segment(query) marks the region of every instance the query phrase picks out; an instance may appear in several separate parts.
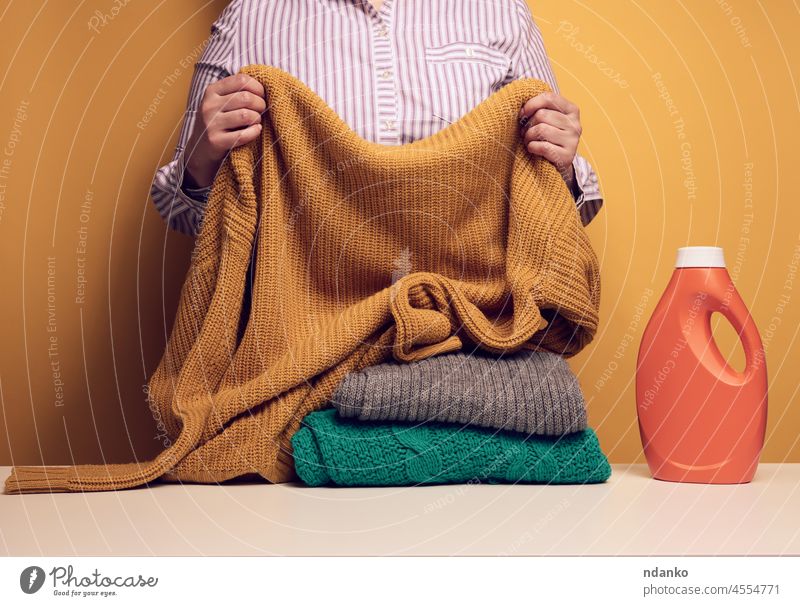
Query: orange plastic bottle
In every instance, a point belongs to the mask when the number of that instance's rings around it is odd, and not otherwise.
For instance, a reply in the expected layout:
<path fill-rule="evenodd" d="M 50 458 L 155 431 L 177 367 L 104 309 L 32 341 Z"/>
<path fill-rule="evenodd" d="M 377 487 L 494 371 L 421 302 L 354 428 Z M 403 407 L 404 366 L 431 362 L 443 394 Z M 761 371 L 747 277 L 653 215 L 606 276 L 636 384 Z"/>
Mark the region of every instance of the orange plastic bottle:
<path fill-rule="evenodd" d="M 643 334 L 637 363 L 636 382 L 637 415 L 644 451 L 651 473 L 655 478 L 668 481 L 729 484 L 749 482 L 754 476 L 764 441 L 767 417 L 767 372 L 763 347 L 757 328 L 726 270 L 722 249 L 715 247 L 685 247 L 679 249 L 674 273 Z M 730 366 L 714 341 L 710 319 L 714 312 L 722 313 L 740 336 L 746 359 L 744 371 L 740 372 Z"/>

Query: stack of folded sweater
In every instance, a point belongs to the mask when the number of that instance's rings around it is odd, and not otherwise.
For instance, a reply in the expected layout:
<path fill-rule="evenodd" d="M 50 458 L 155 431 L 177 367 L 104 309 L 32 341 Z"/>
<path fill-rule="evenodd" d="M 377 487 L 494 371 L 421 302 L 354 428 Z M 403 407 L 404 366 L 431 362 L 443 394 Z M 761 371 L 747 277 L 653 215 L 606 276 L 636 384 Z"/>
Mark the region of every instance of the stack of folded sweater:
<path fill-rule="evenodd" d="M 292 440 L 296 472 L 307 485 L 380 486 L 475 482 L 498 483 L 590 483 L 606 481 L 611 469 L 594 433 L 587 425 L 585 402 L 577 379 L 562 356 L 544 351 L 524 351 L 499 357 L 479 351 L 444 354 L 413 363 L 384 363 L 345 375 L 330 403 L 336 408 L 310 413 Z"/>

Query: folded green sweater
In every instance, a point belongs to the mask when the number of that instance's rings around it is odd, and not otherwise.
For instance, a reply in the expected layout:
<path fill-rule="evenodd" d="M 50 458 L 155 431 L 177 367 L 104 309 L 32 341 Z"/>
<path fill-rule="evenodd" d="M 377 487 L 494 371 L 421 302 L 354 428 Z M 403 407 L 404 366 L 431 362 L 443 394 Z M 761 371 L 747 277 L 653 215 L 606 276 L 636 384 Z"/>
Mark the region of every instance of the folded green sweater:
<path fill-rule="evenodd" d="M 421 424 L 364 422 L 338 417 L 335 410 L 328 409 L 311 413 L 304 418 L 303 425 L 292 438 L 292 444 L 296 471 L 303 482 L 312 486 L 331 484 L 346 486 L 400 486 L 422 484 L 468 483 L 535 483 L 578 484 L 604 482 L 610 475 L 611 469 L 594 432 L 590 428 L 562 436 L 525 436 L 508 432 L 434 422 Z"/>

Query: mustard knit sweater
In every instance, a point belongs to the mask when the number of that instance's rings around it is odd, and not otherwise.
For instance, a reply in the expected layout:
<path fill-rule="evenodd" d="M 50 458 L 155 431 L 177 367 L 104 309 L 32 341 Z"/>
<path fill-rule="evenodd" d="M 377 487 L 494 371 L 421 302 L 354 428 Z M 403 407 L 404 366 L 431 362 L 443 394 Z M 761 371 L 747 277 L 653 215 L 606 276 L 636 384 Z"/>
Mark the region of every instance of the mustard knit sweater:
<path fill-rule="evenodd" d="M 241 70 L 264 84 L 268 103 L 260 139 L 231 151 L 215 179 L 163 358 L 149 381 L 149 398 L 165 423 L 173 444 L 151 461 L 105 465 L 15 467 L 6 482 L 6 492 L 93 491 L 132 488 L 160 478 L 169 481 L 215 482 L 254 472 L 275 483 L 295 479 L 290 439 L 307 414 L 324 406 L 344 374 L 391 358 L 408 363 L 475 343 L 491 353 L 539 348 L 572 356 L 588 344 L 597 330 L 600 283 L 598 263 L 567 187 L 551 163 L 528 155 L 520 139 L 517 118 L 521 103 L 549 87 L 531 78 L 510 83 L 453 124 L 425 139 L 401 146 L 386 146 L 362 140 L 318 96 L 291 75 L 272 67 L 251 64 Z"/>

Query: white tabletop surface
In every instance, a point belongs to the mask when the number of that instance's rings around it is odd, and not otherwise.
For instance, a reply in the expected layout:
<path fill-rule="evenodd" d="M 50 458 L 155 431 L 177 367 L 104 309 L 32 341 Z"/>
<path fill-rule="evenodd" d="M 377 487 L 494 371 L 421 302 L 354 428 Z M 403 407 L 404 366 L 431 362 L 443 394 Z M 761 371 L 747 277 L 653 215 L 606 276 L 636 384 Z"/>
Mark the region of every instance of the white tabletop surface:
<path fill-rule="evenodd" d="M 147 488 L 100 493 L 0 495 L 0 554 L 13 556 L 178 555 L 639 555 L 800 554 L 800 464 L 761 464 L 753 482 L 742 485 L 677 484 L 653 480 L 644 465 L 616 465 L 607 484 L 582 486 L 462 485 L 403 488 L 344 489 L 244 483 L 218 485 L 158 484 Z M 8 467 L 0 469 L 1 480 L 8 476 Z"/>

